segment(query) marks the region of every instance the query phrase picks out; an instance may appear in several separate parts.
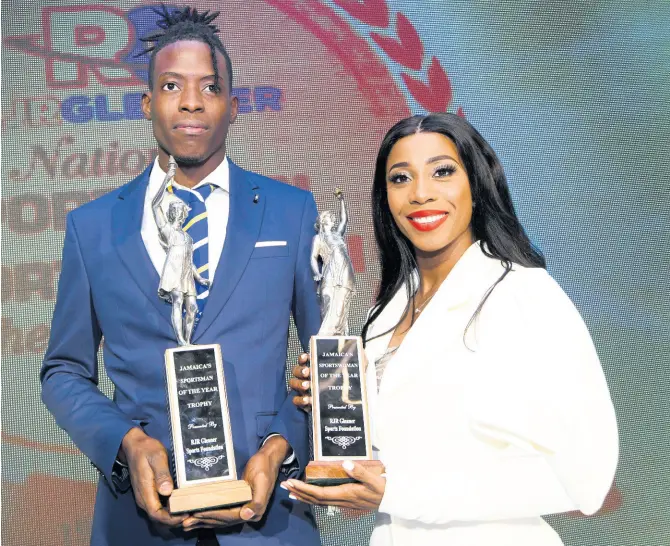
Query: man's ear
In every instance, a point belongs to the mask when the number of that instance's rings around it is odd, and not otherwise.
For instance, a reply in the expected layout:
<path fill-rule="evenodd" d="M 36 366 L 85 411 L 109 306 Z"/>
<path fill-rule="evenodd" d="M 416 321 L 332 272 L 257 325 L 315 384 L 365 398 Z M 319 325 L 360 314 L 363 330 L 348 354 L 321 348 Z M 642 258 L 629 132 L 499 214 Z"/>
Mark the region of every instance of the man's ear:
<path fill-rule="evenodd" d="M 141 106 L 145 119 L 151 120 L 151 101 L 152 95 L 151 91 L 146 91 L 142 96 L 141 102 Z"/>
<path fill-rule="evenodd" d="M 234 95 L 233 95 L 231 99 L 230 106 L 230 112 L 229 123 L 232 124 L 234 123 L 237 117 L 238 113 L 239 104 L 238 97 Z"/>

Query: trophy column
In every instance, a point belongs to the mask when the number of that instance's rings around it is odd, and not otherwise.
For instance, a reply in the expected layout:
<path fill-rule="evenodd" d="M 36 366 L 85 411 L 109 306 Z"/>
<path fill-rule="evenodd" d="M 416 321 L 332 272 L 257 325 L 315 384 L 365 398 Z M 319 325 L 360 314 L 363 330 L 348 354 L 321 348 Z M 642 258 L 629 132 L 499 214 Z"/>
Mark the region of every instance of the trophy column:
<path fill-rule="evenodd" d="M 169 498 L 168 505 L 171 513 L 191 512 L 241 504 L 251 501 L 251 489 L 245 481 L 237 478 L 220 345 L 203 345 L 168 349 L 165 354 L 167 385 L 177 487 Z"/>
<path fill-rule="evenodd" d="M 312 392 L 312 411 L 314 458 L 306 467 L 306 482 L 318 485 L 336 485 L 355 481 L 342 468 L 343 460 L 354 460 L 381 474 L 383 467 L 380 462 L 373 459 L 365 377 L 366 361 L 361 337 L 348 335 L 348 309 L 354 290 L 355 281 L 353 269 L 344 238 L 347 222 L 347 212 L 342 192 L 336 189 L 335 196 L 340 202 L 341 219 L 336 227 L 332 215 L 328 210 L 320 214 L 317 226 L 318 231 L 313 240 L 311 262 L 315 280 L 320 281 L 319 290 L 322 324 L 319 334 L 311 338 L 310 349 Z"/>
<path fill-rule="evenodd" d="M 192 345 L 191 340 L 197 308 L 195 281 L 209 288 L 210 281 L 200 276 L 193 263 L 193 240 L 182 228 L 190 208 L 179 197 L 166 191 L 176 172 L 176 161 L 170 156 L 168 172 L 159 190 L 152 200 L 152 209 L 158 230 L 160 243 L 166 251 L 166 258 L 157 295 L 172 305 L 172 323 L 178 347 L 166 351 L 165 356 L 168 408 L 170 416 L 176 485 L 168 501 L 168 508 L 173 514 L 218 508 L 246 503 L 252 499 L 250 486 L 244 481 L 237 479 L 220 345 Z"/>

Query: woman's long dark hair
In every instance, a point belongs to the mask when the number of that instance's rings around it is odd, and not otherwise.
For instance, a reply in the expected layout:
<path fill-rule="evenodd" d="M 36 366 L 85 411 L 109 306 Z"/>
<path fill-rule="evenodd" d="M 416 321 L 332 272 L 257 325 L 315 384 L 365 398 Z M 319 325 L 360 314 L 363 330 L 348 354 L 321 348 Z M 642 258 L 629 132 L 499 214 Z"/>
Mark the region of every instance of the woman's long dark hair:
<path fill-rule="evenodd" d="M 469 178 L 473 204 L 472 227 L 474 239 L 482 242 L 482 249 L 486 255 L 501 260 L 505 268 L 503 274 L 486 293 L 468 324 L 467 331 L 493 289 L 511 269 L 513 263 L 529 267 L 546 267 L 544 257 L 531 243 L 516 215 L 502 166 L 494 151 L 478 131 L 464 119 L 454 114 L 446 113 L 437 113 L 424 116 L 419 115 L 404 119 L 392 127 L 383 139 L 377 158 L 372 191 L 372 207 L 375 235 L 379 250 L 381 265 L 381 281 L 377 300 L 362 330 L 362 336 L 365 341 L 369 326 L 381 313 L 403 283 L 407 286 L 408 300 L 413 302 L 414 289 L 411 280 L 417 267 L 414 248 L 410 242 L 400 231 L 393 218 L 388 205 L 386 171 L 388 156 L 398 140 L 417 133 L 429 132 L 442 134 L 454 142 Z"/>

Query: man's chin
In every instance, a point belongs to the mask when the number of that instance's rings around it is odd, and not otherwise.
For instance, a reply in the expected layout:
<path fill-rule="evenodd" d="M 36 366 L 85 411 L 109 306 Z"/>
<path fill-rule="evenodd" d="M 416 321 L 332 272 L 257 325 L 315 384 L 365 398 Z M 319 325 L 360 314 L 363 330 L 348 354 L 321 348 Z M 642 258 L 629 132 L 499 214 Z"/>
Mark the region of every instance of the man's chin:
<path fill-rule="evenodd" d="M 182 156 L 174 155 L 175 160 L 180 167 L 193 167 L 201 165 L 206 160 L 201 156 Z"/>

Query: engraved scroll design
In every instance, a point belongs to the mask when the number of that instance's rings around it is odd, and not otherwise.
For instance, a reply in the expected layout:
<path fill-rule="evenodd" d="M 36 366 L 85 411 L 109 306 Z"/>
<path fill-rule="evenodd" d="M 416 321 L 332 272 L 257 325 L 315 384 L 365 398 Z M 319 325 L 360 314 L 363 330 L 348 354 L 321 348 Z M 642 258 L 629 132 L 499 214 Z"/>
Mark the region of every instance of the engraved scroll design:
<path fill-rule="evenodd" d="M 325 439 L 330 441 L 339 447 L 345 450 L 350 446 L 354 444 L 358 441 L 362 439 L 362 436 L 352 437 L 354 436 L 335 436 L 337 437 L 326 436 Z"/>
<path fill-rule="evenodd" d="M 194 465 L 207 471 L 214 465 L 222 459 L 224 458 L 224 455 L 220 455 L 218 456 L 209 456 L 196 459 L 188 459 L 188 462 Z"/>

